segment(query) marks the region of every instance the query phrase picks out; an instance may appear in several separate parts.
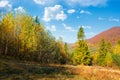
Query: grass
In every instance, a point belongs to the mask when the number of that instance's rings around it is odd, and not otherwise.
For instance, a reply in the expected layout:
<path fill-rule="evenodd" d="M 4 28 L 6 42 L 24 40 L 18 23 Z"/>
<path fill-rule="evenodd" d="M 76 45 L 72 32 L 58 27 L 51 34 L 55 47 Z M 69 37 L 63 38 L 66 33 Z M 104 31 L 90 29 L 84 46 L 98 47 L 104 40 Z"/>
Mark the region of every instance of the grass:
<path fill-rule="evenodd" d="M 0 58 L 0 80 L 120 80 L 120 71 L 118 70 L 108 69 L 101 67 L 95 66 L 97 67 L 93 66 L 80 66 L 64 65 L 53 65 L 55 64 L 47 65 L 42 65 L 38 63 L 30 62 L 24 62 L 10 59 Z"/>

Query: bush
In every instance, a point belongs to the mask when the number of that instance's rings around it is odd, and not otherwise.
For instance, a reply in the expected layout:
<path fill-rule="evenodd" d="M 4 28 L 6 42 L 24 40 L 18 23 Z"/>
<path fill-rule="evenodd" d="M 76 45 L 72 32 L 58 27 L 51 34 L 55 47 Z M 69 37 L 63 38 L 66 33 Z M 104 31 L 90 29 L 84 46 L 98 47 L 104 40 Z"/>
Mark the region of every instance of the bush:
<path fill-rule="evenodd" d="M 106 66 L 105 60 L 105 56 L 100 57 L 102 56 L 98 56 L 97 60 L 97 64 L 101 66 Z"/>
<path fill-rule="evenodd" d="M 73 58 L 72 56 L 73 62 L 73 64 L 76 64 L 74 65 L 78 64 L 91 65 L 92 65 L 92 57 L 91 57 L 89 52 L 84 53 L 80 52 L 77 52 L 77 51 L 73 53 Z"/>
<path fill-rule="evenodd" d="M 113 60 L 117 65 L 119 68 L 120 66 L 120 55 L 118 54 L 113 54 L 112 56 Z"/>

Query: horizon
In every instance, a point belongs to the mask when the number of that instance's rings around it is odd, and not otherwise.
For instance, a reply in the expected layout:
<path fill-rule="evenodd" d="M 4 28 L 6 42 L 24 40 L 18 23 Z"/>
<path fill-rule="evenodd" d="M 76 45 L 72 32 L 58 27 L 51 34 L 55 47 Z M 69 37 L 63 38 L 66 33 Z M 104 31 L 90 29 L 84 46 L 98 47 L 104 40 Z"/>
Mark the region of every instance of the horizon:
<path fill-rule="evenodd" d="M 63 41 L 69 43 L 73 43 L 77 41 L 77 33 L 80 26 L 82 26 L 83 27 L 85 32 L 86 38 L 87 39 L 91 38 L 100 33 L 113 27 L 118 26 L 119 28 L 120 24 L 120 9 L 119 5 L 120 1 L 118 0 L 95 0 L 94 2 L 91 0 L 65 0 L 67 1 L 61 0 L 48 0 L 51 2 L 49 2 L 46 0 L 16 0 L 18 1 L 12 0 L 0 0 L 0 13 L 10 11 L 11 9 L 15 12 L 19 11 L 22 12 L 28 11 L 28 13 L 34 17 L 34 16 L 38 16 L 40 20 L 40 22 L 44 25 L 46 29 L 50 30 L 50 31 L 55 38 L 57 39 L 60 37 L 62 37 Z"/>

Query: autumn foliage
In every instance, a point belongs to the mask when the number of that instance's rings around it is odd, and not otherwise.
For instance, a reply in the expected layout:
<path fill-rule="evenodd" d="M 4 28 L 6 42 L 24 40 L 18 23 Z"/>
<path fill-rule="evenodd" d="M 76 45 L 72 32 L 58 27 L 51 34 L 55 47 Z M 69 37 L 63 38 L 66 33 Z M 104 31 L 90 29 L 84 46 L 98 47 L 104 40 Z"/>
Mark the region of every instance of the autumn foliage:
<path fill-rule="evenodd" d="M 96 46 L 94 43 L 92 47 L 89 47 L 88 44 L 85 39 L 84 29 L 81 26 L 80 29 L 78 31 L 77 38 L 78 36 L 77 44 L 74 50 L 72 49 L 70 50 L 68 45 L 62 41 L 62 37 L 57 40 L 55 38 L 50 32 L 50 31 L 46 29 L 42 23 L 40 22 L 38 17 L 37 16 L 33 18 L 33 17 L 26 12 L 24 13 L 18 12 L 16 13 L 10 12 L 5 15 L 4 14 L 0 20 L 0 55 L 5 56 L 9 56 L 19 60 L 29 61 L 33 61 L 38 62 L 44 64 L 52 63 L 55 64 L 74 64 L 81 65 L 79 64 L 88 65 L 96 65 L 113 67 L 114 66 L 119 66 L 120 68 L 120 43 L 119 39 L 117 44 L 111 44 L 112 42 L 107 41 L 104 39 L 101 40 L 99 46 Z M 109 34 L 111 33 L 108 30 Z"/>
<path fill-rule="evenodd" d="M 38 17 L 33 18 L 33 17 L 26 12 L 27 13 L 23 13 L 17 12 L 19 13 L 14 14 L 11 12 L 10 12 L 3 16 L 2 15 L 2 19 L 0 21 L 0 55 L 11 56 L 21 60 L 28 60 L 37 61 L 41 63 L 66 63 L 67 57 L 66 58 L 66 53 L 64 49 L 64 44 L 63 42 L 58 40 L 58 41 L 53 37 L 51 33 L 47 30 L 45 28 L 40 22 L 38 18 Z"/>

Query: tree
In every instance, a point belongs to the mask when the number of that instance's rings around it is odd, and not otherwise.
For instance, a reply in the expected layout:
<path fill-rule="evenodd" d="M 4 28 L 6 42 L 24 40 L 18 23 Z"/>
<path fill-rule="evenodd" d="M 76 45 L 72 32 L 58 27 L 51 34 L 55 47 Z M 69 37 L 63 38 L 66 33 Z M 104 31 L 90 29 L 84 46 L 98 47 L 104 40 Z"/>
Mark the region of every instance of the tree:
<path fill-rule="evenodd" d="M 60 56 L 59 57 L 60 62 L 61 64 L 65 64 L 67 60 L 67 55 L 65 50 L 63 40 L 62 42 L 62 37 L 60 37 L 57 43 L 58 44 L 59 52 L 58 52 Z"/>
<path fill-rule="evenodd" d="M 113 53 L 116 54 L 120 54 L 120 40 L 118 40 L 118 41 L 114 48 Z"/>
<path fill-rule="evenodd" d="M 91 65 L 92 63 L 92 59 L 90 55 L 88 47 L 86 41 L 84 40 L 85 34 L 84 36 L 84 31 L 82 27 L 81 26 L 78 32 L 78 44 L 77 42 L 78 45 L 73 54 L 73 62 L 74 64 L 78 64 Z"/>
<path fill-rule="evenodd" d="M 40 24 L 39 19 L 37 15 L 35 18 L 35 24 L 36 22 L 39 26 Z"/>
<path fill-rule="evenodd" d="M 113 57 L 112 59 L 113 51 L 112 46 L 110 42 L 106 42 L 107 54 L 106 55 L 105 62 L 106 66 L 112 66 L 113 62 Z"/>
<path fill-rule="evenodd" d="M 106 47 L 109 53 L 113 53 L 112 44 L 110 42 L 106 42 Z"/>
<path fill-rule="evenodd" d="M 67 59 L 67 44 L 64 44 L 62 41 L 62 39 L 59 39 L 57 42 L 55 39 L 49 31 L 45 29 L 44 25 L 41 24 L 37 16 L 34 18 L 31 16 L 26 12 L 22 13 L 18 11 L 18 12 L 14 14 L 11 12 L 7 13 L 5 16 L 4 15 L 0 21 L 0 54 L 8 56 L 13 56 L 18 59 L 23 60 L 31 60 L 36 61 L 42 63 L 62 63 L 62 64 L 66 63 Z"/>
<path fill-rule="evenodd" d="M 36 50 L 37 44 L 36 39 L 37 41 L 36 36 L 35 32 L 36 34 L 35 30 L 34 21 L 32 17 L 26 14 L 22 15 L 21 14 L 21 19 L 19 19 L 23 21 L 20 21 L 19 26 L 20 33 L 19 31 L 18 36 L 18 37 L 21 44 L 20 47 L 20 53 L 29 53 Z"/>
<path fill-rule="evenodd" d="M 107 44 L 107 41 L 106 43 L 104 39 L 101 39 L 100 45 L 99 48 L 99 53 L 98 57 L 97 62 L 99 65 L 104 66 L 112 64 L 112 48 L 110 47 L 112 47 L 109 41 Z"/>
<path fill-rule="evenodd" d="M 106 54 L 105 63 L 106 64 L 104 65 L 109 66 L 111 67 L 113 64 L 113 60 L 112 56 L 113 54 L 109 52 Z"/>
<path fill-rule="evenodd" d="M 70 56 L 68 50 L 68 44 L 66 43 L 65 42 L 64 47 L 65 52 L 67 59 L 66 63 L 67 61 L 67 64 L 70 60 Z"/>
<path fill-rule="evenodd" d="M 82 27 L 80 27 L 77 35 L 78 40 L 84 40 L 85 37 L 84 30 Z"/>
<path fill-rule="evenodd" d="M 114 47 L 113 52 L 115 54 L 112 54 L 112 58 L 115 64 L 119 67 L 120 67 L 120 38 L 117 43 Z"/>
<path fill-rule="evenodd" d="M 66 42 L 64 45 L 65 52 L 67 55 L 68 51 L 68 47 L 66 46 L 68 46 Z"/>
<path fill-rule="evenodd" d="M 2 53 L 6 55 L 8 55 L 8 51 L 9 53 L 9 55 L 15 55 L 12 53 L 16 53 L 13 51 L 15 51 L 14 47 L 15 48 L 14 44 L 15 46 L 14 42 L 15 44 L 14 40 L 15 42 L 15 32 L 16 34 L 15 30 L 16 26 L 15 28 L 15 21 L 14 16 L 12 12 L 9 12 L 6 16 L 5 15 L 1 21 L 1 41 L 2 45 L 1 43 L 3 51 Z"/>
<path fill-rule="evenodd" d="M 112 57 L 114 61 L 115 64 L 116 62 L 116 64 L 120 69 L 120 54 L 113 54 Z"/>
<path fill-rule="evenodd" d="M 100 45 L 99 48 L 99 53 L 97 61 L 99 65 L 105 66 L 105 59 L 107 52 L 106 44 L 104 39 L 101 39 Z"/>

